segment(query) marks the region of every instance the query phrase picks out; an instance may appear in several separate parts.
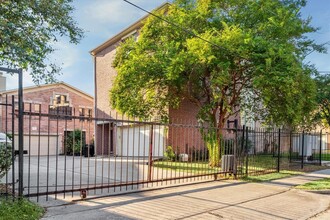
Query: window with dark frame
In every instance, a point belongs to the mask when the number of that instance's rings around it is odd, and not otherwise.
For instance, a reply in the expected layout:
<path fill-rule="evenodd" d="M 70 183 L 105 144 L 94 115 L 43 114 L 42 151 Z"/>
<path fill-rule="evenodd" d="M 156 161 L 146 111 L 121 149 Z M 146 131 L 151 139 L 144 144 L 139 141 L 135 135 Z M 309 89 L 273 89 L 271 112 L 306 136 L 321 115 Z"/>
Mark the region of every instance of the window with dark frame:
<path fill-rule="evenodd" d="M 50 102 L 54 105 L 49 105 L 49 110 L 50 118 L 53 119 L 62 119 L 71 120 L 72 118 L 72 107 L 70 107 L 70 104 L 68 100 L 67 95 L 56 94 L 52 99 L 52 102 Z"/>

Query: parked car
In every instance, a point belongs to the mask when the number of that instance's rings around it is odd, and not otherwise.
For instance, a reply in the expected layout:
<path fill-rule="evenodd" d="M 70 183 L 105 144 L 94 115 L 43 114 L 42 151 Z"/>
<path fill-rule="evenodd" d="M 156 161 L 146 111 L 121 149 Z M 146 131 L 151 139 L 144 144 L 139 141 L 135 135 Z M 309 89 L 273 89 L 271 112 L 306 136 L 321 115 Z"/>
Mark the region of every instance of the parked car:
<path fill-rule="evenodd" d="M 5 133 L 1 133 L 0 131 L 0 147 L 6 146 L 7 144 L 7 147 L 11 147 L 12 143 L 12 141 Z"/>

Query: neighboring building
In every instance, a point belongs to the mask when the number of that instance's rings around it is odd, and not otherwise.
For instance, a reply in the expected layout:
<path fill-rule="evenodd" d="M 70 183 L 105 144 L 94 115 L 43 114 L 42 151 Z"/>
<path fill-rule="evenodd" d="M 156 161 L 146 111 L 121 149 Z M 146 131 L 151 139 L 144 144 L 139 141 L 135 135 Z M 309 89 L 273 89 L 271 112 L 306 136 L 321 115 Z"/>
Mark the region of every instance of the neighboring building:
<path fill-rule="evenodd" d="M 94 121 L 80 118 L 74 119 L 67 116 L 82 116 L 87 118 L 93 116 L 93 107 L 94 101 L 93 97 L 86 93 L 63 82 L 59 83 L 42 85 L 38 86 L 27 87 L 23 89 L 24 114 L 24 150 L 28 150 L 28 154 L 33 155 L 38 155 L 40 150 L 40 155 L 54 155 L 64 153 L 64 140 L 67 135 L 75 129 L 79 129 L 83 131 L 83 135 L 87 144 L 93 141 L 94 129 Z M 7 108 L 3 105 L 1 107 L 1 117 L 0 132 L 12 133 L 12 111 L 11 106 Z M 8 90 L 0 92 L 0 98 L 2 104 L 11 104 L 14 95 L 14 113 L 17 118 L 18 108 L 18 103 L 17 90 Z M 15 146 L 17 149 L 17 133 L 18 129 L 17 122 L 18 121 L 15 117 L 14 124 Z M 51 116 L 56 114 L 60 116 Z"/>
<path fill-rule="evenodd" d="M 121 119 L 123 116 L 110 107 L 109 92 L 117 75 L 116 71 L 112 65 L 115 55 L 117 46 L 127 37 L 134 36 L 138 39 L 139 31 L 148 17 L 147 15 L 91 51 L 90 52 L 94 60 L 95 104 L 95 115 L 100 118 L 107 117 Z M 130 126 L 103 121 L 99 120 L 96 124 L 96 145 L 99 145 L 98 149 L 98 154 L 102 154 L 113 153 L 122 156 L 138 156 L 143 155 L 147 156 L 149 151 L 149 141 L 151 130 L 151 126 Z M 154 142 L 153 156 L 162 156 L 166 146 L 170 145 L 179 151 L 179 153 L 188 153 L 192 148 L 199 149 L 204 145 L 201 139 L 201 135 L 199 129 L 184 129 L 176 127 L 170 127 L 168 130 L 163 127 L 153 127 L 153 136 Z M 187 99 L 181 101 L 179 109 L 169 109 L 168 112 L 170 121 L 180 124 L 192 124 L 197 125 L 196 116 L 199 108 Z M 165 3 L 154 10 L 161 10 L 166 8 L 169 3 Z M 142 143 L 132 139 L 137 137 L 141 140 L 147 140 Z M 145 154 L 140 154 L 142 150 Z"/>

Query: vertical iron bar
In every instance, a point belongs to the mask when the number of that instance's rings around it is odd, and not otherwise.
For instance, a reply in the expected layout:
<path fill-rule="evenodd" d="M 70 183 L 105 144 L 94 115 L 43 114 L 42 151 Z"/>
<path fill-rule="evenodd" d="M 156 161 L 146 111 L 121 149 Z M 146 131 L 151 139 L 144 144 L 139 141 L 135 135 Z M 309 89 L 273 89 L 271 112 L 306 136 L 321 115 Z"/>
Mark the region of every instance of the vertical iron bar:
<path fill-rule="evenodd" d="M 126 192 L 128 189 L 128 177 L 129 161 L 128 157 L 129 155 L 129 151 L 130 135 L 130 126 L 131 124 L 129 116 L 128 119 L 129 123 L 128 121 L 127 133 L 126 146 L 126 151 L 127 149 L 126 154 Z"/>
<path fill-rule="evenodd" d="M 118 133 L 117 135 L 118 131 L 118 127 L 116 126 L 115 125 L 118 124 L 118 114 L 116 111 L 116 117 L 115 115 L 116 121 L 116 123 L 114 124 L 114 132 L 116 133 L 113 133 L 113 137 L 115 137 L 114 140 L 114 150 L 113 148 L 114 152 L 114 192 L 116 191 L 117 175 L 117 148 L 119 151 L 118 146 L 118 139 L 117 141 Z"/>
<path fill-rule="evenodd" d="M 48 136 L 47 145 L 48 143 L 47 150 L 47 172 L 46 177 L 47 175 L 46 180 L 46 201 L 48 201 L 49 184 L 49 168 L 50 162 L 49 163 L 50 156 L 49 158 L 50 154 L 50 151 L 49 153 L 50 149 L 50 118 L 48 115 L 47 119 L 48 123 L 48 130 L 47 134 L 48 132 Z"/>
<path fill-rule="evenodd" d="M 319 145 L 320 143 L 319 150 L 319 165 L 322 166 L 322 130 L 320 130 L 320 141 Z"/>
<path fill-rule="evenodd" d="M 123 172 L 123 150 L 124 148 L 123 143 L 124 145 L 123 138 L 123 134 L 124 134 L 123 130 L 124 126 L 123 121 L 124 117 L 122 114 L 121 120 L 122 118 L 121 126 L 121 130 L 120 128 L 121 133 L 120 138 L 121 136 L 121 149 L 120 153 L 121 151 L 120 160 L 120 185 L 119 189 L 121 192 L 122 188 Z"/>
<path fill-rule="evenodd" d="M 99 154 L 98 150 L 100 143 L 99 136 L 100 138 L 99 133 L 99 131 L 96 133 L 98 134 L 95 141 L 95 145 L 94 147 L 95 151 L 94 164 L 94 187 L 96 187 L 97 175 L 97 162 L 98 152 Z M 97 129 L 101 126 L 97 125 L 97 121 L 94 123 L 96 124 L 95 128 Z M 96 189 L 94 189 L 94 194 L 96 194 Z M 102 138 L 102 133 L 101 135 L 101 140 Z M 96 115 L 99 117 L 99 114 Z M 99 128 L 102 129 L 102 128 L 103 127 Z M 101 133 L 102 131 L 102 130 L 100 131 Z M 95 130 L 94 132 L 96 132 Z"/>
<path fill-rule="evenodd" d="M 114 123 L 110 122 L 108 124 L 108 176 L 107 174 L 108 178 L 108 186 L 110 185 L 111 173 L 110 171 L 111 167 L 111 151 L 112 141 L 111 143 L 112 139 L 111 135 L 112 129 L 112 124 Z M 108 187 L 108 194 L 110 191 L 110 187 Z M 111 111 L 110 113 L 110 119 L 111 117 Z"/>
<path fill-rule="evenodd" d="M 247 177 L 248 175 L 248 170 L 249 160 L 249 156 L 248 141 L 248 127 L 246 127 L 246 133 L 245 144 L 246 160 L 246 168 L 245 173 Z"/>
<path fill-rule="evenodd" d="M 89 144 L 87 150 L 87 188 L 89 188 L 90 172 L 90 154 L 91 144 L 93 144 L 94 150 L 94 155 L 95 153 L 95 138 L 96 137 L 92 136 L 92 139 Z M 90 121 L 88 121 L 88 134 L 90 138 L 91 136 L 91 123 L 92 123 L 94 119 L 90 119 Z M 95 130 L 94 131 L 95 134 L 97 127 L 97 125 L 95 126 L 93 126 Z M 90 117 L 93 117 L 93 115 L 92 113 Z M 94 124 L 96 124 L 96 120 L 95 119 Z"/>
<path fill-rule="evenodd" d="M 160 123 L 158 126 L 158 148 L 157 157 L 161 156 L 160 155 Z M 157 170 L 157 180 L 159 180 L 159 175 L 158 177 L 159 173 L 159 169 L 155 169 Z M 162 170 L 161 168 L 162 176 L 161 174 L 163 180 L 163 168 Z M 155 137 L 155 144 L 156 142 L 156 135 Z M 162 180 L 161 184 L 162 186 L 163 182 Z M 157 181 L 157 185 L 158 187 L 158 183 Z M 157 135 L 157 132 L 156 133 Z"/>
<path fill-rule="evenodd" d="M 75 154 L 78 152 L 75 152 L 76 141 L 79 141 L 77 140 L 76 139 L 76 129 L 75 124 L 76 120 L 75 117 L 73 117 L 73 133 L 72 137 L 73 135 L 72 142 L 72 152 L 73 150 L 72 155 L 73 153 L 72 158 L 72 170 L 71 174 L 72 180 L 71 184 L 72 184 L 71 188 L 72 190 L 71 195 L 73 198 L 74 180 L 75 179 L 74 176 L 75 159 Z M 75 116 L 75 108 L 72 109 L 73 113 L 72 112 L 73 116 Z"/>
<path fill-rule="evenodd" d="M 67 167 L 66 169 L 67 163 L 67 135 L 68 137 L 67 122 L 68 118 L 64 117 L 65 122 L 63 123 L 65 123 L 65 127 L 64 132 L 65 132 L 64 139 L 64 180 L 63 185 L 64 191 L 63 198 L 65 198 L 66 194 L 65 195 L 66 185 L 66 175 Z"/>
<path fill-rule="evenodd" d="M 12 194 L 14 197 L 15 193 L 15 148 L 14 150 L 15 146 L 15 99 L 13 95 L 12 97 L 12 129 Z"/>
<path fill-rule="evenodd" d="M 132 146 L 132 155 L 133 157 L 131 161 L 133 161 L 130 163 L 132 163 L 131 167 L 132 171 L 131 169 L 132 174 L 131 175 L 132 179 L 132 183 L 134 182 L 134 166 L 135 160 L 134 162 L 135 156 L 135 148 L 134 150 L 135 146 L 135 129 L 136 125 L 134 122 L 133 126 L 132 143 L 133 141 Z M 133 190 L 134 185 L 132 184 L 131 188 Z M 133 121 L 136 121 L 135 117 L 134 119 L 133 117 Z"/>
<path fill-rule="evenodd" d="M 140 138 L 141 134 L 141 125 L 139 122 L 138 133 L 138 159 L 137 174 L 137 184 L 138 188 L 140 187 L 139 183 L 140 179 L 140 144 L 141 138 L 140 140 L 141 136 Z"/>
<path fill-rule="evenodd" d="M 40 178 L 40 151 L 41 145 L 40 147 L 41 137 L 41 116 L 42 118 L 41 113 L 41 108 L 39 108 L 38 125 L 38 157 L 37 174 L 37 203 L 39 200 L 39 194 Z"/>
<path fill-rule="evenodd" d="M 293 162 L 292 161 L 292 131 L 290 131 L 290 144 L 289 148 L 290 146 L 289 151 L 289 163 Z"/>
<path fill-rule="evenodd" d="M 237 179 L 237 150 L 238 138 L 237 129 L 238 131 L 237 123 L 235 123 L 235 131 L 234 129 L 235 134 L 234 143 L 233 142 L 234 146 L 233 149 L 234 153 L 233 151 L 234 156 L 233 169 L 233 174 L 235 179 Z"/>
<path fill-rule="evenodd" d="M 243 172 L 242 167 L 243 169 L 243 154 L 244 150 L 245 136 L 245 125 L 243 125 L 242 130 L 242 136 L 241 143 L 240 158 L 241 172 Z M 243 173 L 240 174 L 243 175 Z"/>
<path fill-rule="evenodd" d="M 86 131 L 84 136 L 84 131 L 85 115 L 83 115 L 81 116 L 84 118 L 80 119 L 80 127 L 81 133 L 80 140 L 80 157 L 79 174 L 79 189 L 83 188 L 82 187 L 82 168 L 83 166 L 82 159 L 83 154 L 84 156 L 86 144 L 87 139 L 87 135 Z M 86 109 L 87 113 L 90 110 Z M 83 110 L 84 114 L 86 113 Z M 87 122 L 88 124 L 88 119 Z M 89 138 L 88 139 L 89 141 Z"/>
<path fill-rule="evenodd" d="M 103 112 L 102 130 L 101 141 L 102 145 L 101 143 L 101 151 L 102 155 L 101 164 L 102 164 L 101 171 L 101 184 L 102 188 L 101 189 L 101 193 L 103 193 L 103 188 L 104 182 L 103 184 L 104 176 L 104 159 L 105 137 L 105 122 L 104 120 L 105 116 L 105 112 Z"/>
<path fill-rule="evenodd" d="M 55 173 L 55 192 L 56 192 L 55 196 L 55 200 L 57 199 L 57 195 L 58 179 L 57 181 L 58 177 L 58 159 L 59 149 L 58 151 L 59 146 L 58 141 L 59 143 L 59 111 L 58 107 L 56 110 L 57 111 L 56 120 L 56 156 Z"/>
<path fill-rule="evenodd" d="M 19 187 L 18 196 L 21 197 L 23 196 L 23 150 L 24 152 L 23 145 L 23 74 L 22 69 L 18 69 L 19 85 L 18 92 L 19 112 L 19 137 L 18 141 L 19 149 Z"/>
<path fill-rule="evenodd" d="M 302 148 L 302 152 L 301 165 L 301 169 L 305 168 L 304 167 L 304 138 L 305 134 L 303 130 L 302 137 L 302 146 L 301 144 Z"/>
<path fill-rule="evenodd" d="M 142 144 L 143 148 L 143 164 L 145 164 L 146 152 L 146 129 L 147 125 L 145 123 L 143 126 L 143 146 Z M 143 168 L 142 173 L 143 171 L 142 177 L 143 175 L 143 183 L 145 180 L 145 168 Z M 143 189 L 145 186 L 145 184 L 143 184 Z M 148 187 L 148 182 L 147 185 Z"/>
<path fill-rule="evenodd" d="M 7 136 L 8 133 L 8 94 L 6 94 L 5 97 L 6 101 L 5 102 L 5 119 L 6 117 L 5 124 L 5 132 Z M 6 188 L 5 186 L 6 194 L 6 200 L 8 197 L 8 173 L 6 173 L 6 177 L 4 178 L 6 178 L 5 182 Z M 10 150 L 11 152 L 14 147 L 13 142 L 11 147 L 12 149 Z M 6 153 L 9 154 L 9 151 L 7 147 L 6 148 Z M 11 162 L 12 160 L 12 159 L 14 155 L 11 155 Z M 6 138 L 6 143 L 7 141 L 7 137 Z M 3 123 L 3 121 L 0 122 Z M 6 144 L 7 146 L 7 143 Z"/>
<path fill-rule="evenodd" d="M 151 181 L 152 179 L 152 157 L 153 151 L 152 153 L 153 149 L 153 126 L 151 123 L 150 132 L 149 148 L 148 163 L 148 181 Z"/>
<path fill-rule="evenodd" d="M 32 115 L 31 117 L 32 109 L 32 103 L 30 103 L 29 106 L 29 118 L 28 120 L 29 124 L 28 128 L 29 132 L 28 136 L 29 134 L 28 152 L 29 156 L 28 154 L 28 194 L 30 194 L 30 188 L 31 176 L 30 178 L 31 170 L 31 121 Z"/>
<path fill-rule="evenodd" d="M 281 143 L 280 145 L 281 137 L 281 129 L 279 129 L 278 132 L 278 155 L 277 168 L 277 172 L 280 172 L 280 151 L 281 153 L 280 148 Z"/>

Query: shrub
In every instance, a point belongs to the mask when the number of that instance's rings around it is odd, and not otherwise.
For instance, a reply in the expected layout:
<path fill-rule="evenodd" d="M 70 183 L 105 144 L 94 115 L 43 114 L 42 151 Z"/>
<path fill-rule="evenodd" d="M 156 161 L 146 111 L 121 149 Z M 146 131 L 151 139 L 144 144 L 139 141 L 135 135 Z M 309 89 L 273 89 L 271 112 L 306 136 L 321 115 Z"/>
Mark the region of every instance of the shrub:
<path fill-rule="evenodd" d="M 40 219 L 44 213 L 44 209 L 36 204 L 27 200 L 28 199 L 22 198 L 19 200 L 5 200 L 0 198 L 0 219 L 13 220 L 19 220 L 17 219 L 24 220 L 33 220 Z"/>
<path fill-rule="evenodd" d="M 9 143 L 0 143 L 0 180 L 3 176 L 7 175 L 6 174 L 9 170 L 11 166 L 12 162 L 12 153 L 11 144 Z"/>
<path fill-rule="evenodd" d="M 66 148 L 66 154 L 73 154 L 74 151 L 75 155 L 77 153 L 79 154 L 81 151 L 81 147 L 82 149 L 85 145 L 85 138 L 83 133 L 80 129 L 76 129 L 73 131 L 68 133 L 65 140 Z"/>
<path fill-rule="evenodd" d="M 171 146 L 167 146 L 165 151 L 164 154 L 165 159 L 169 161 L 174 161 L 176 156 L 174 151 L 172 147 Z"/>

